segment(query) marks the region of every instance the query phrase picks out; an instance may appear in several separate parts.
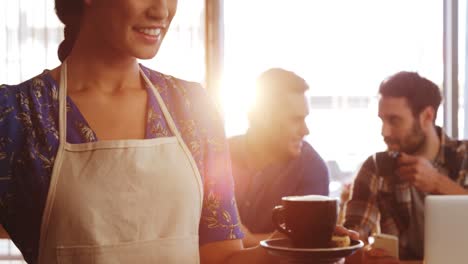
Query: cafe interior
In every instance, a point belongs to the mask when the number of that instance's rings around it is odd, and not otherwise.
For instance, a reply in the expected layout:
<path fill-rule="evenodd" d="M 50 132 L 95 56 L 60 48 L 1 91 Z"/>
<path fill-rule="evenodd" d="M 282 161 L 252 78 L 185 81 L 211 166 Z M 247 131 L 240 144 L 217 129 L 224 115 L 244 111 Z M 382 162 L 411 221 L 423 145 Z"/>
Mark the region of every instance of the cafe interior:
<path fill-rule="evenodd" d="M 416 72 L 438 85 L 443 98 L 435 122 L 449 137 L 462 140 L 468 138 L 468 110 L 465 102 L 468 98 L 468 6 L 466 0 L 334 0 L 323 1 L 301 0 L 178 0 L 177 11 L 158 54 L 154 58 L 140 61 L 142 65 L 166 74 L 202 84 L 221 113 L 227 138 L 246 133 L 249 126 L 248 112 L 255 100 L 256 78 L 270 68 L 281 68 L 295 73 L 307 82 L 309 89 L 305 92 L 309 111 L 305 121 L 309 132 L 302 138 L 313 147 L 327 165 L 329 179 L 328 196 L 338 201 L 338 224 L 343 224 L 347 200 L 351 194 L 353 183 L 363 163 L 371 154 L 388 149 L 381 135 L 382 123 L 378 116 L 379 98 L 378 88 L 383 80 L 400 71 Z M 54 0 L 0 0 L 0 84 L 18 84 L 46 70 L 61 65 L 56 52 L 64 36 L 62 24 L 54 13 Z M 0 242 L 0 263 L 26 263 L 17 247 L 4 230 Z M 466 225 L 456 226 L 448 216 L 452 211 L 433 211 L 439 208 L 449 208 L 436 202 L 430 215 L 435 217 L 446 214 L 445 220 L 435 219 L 458 230 L 467 229 Z M 451 262 L 447 249 L 436 253 L 445 257 L 443 262 L 425 259 L 426 263 L 468 263 L 468 252 L 462 262 Z M 457 203 L 458 216 L 467 221 L 468 203 L 464 200 Z M 423 264 L 423 260 L 401 261 L 401 263 Z M 440 247 L 424 241 L 420 242 L 428 247 Z M 432 227 L 444 230 L 449 227 Z"/>

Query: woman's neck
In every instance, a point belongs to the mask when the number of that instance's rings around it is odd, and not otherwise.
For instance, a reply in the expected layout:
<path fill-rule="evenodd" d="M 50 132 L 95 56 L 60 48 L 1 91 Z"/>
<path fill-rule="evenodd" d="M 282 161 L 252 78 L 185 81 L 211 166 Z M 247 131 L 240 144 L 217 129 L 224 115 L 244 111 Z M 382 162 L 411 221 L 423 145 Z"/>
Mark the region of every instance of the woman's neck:
<path fill-rule="evenodd" d="M 143 88 L 141 78 L 139 73 L 140 69 L 137 59 L 135 57 L 116 51 L 105 45 L 104 41 L 96 41 L 90 36 L 86 36 L 86 32 L 81 32 L 77 38 L 73 48 L 67 59 L 68 71 L 68 78 L 70 85 L 70 91 L 80 91 L 88 89 L 98 89 L 103 92 L 108 93 L 116 92 L 125 89 L 139 89 Z"/>
<path fill-rule="evenodd" d="M 141 81 L 139 72 L 140 70 L 138 62 L 136 60 L 124 62 L 120 61 L 103 61 L 98 59 L 82 56 L 72 53 L 67 59 L 68 78 L 69 88 L 71 92 L 76 91 L 81 91 L 89 89 L 98 89 L 102 92 L 107 93 L 112 93 L 127 89 L 141 89 Z"/>

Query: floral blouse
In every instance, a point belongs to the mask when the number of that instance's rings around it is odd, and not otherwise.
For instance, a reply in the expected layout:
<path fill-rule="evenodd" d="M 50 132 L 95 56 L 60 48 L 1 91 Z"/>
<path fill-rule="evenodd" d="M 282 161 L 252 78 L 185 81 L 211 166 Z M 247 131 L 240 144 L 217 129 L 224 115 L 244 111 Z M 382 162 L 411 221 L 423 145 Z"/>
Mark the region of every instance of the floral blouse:
<path fill-rule="evenodd" d="M 18 85 L 0 85 L 0 221 L 28 263 L 37 263 L 38 248 L 42 215 L 45 205 L 53 166 L 59 143 L 58 130 L 58 84 L 47 71 Z M 143 71 L 158 90 L 196 162 L 204 183 L 203 208 L 199 226 L 200 245 L 217 241 L 242 238 L 238 218 L 234 196 L 228 149 L 220 116 L 204 90 L 198 84 L 185 81 L 153 71 L 142 66 Z M 71 99 L 67 96 L 67 141 L 74 144 L 91 142 L 99 140 Z M 146 138 L 166 137 L 173 136 L 153 94 L 148 87 L 148 109 L 146 131 Z"/>

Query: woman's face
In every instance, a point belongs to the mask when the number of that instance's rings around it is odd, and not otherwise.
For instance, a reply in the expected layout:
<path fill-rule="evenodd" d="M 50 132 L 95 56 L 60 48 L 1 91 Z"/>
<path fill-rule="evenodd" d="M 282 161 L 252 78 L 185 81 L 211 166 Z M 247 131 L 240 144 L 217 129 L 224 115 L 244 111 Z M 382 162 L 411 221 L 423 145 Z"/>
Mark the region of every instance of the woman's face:
<path fill-rule="evenodd" d="M 86 4 L 85 14 L 84 19 L 89 19 L 93 28 L 94 38 L 103 44 L 106 48 L 119 54 L 123 54 L 142 59 L 149 59 L 155 56 L 160 47 L 163 39 L 175 14 L 177 6 L 177 0 L 84 0 Z"/>

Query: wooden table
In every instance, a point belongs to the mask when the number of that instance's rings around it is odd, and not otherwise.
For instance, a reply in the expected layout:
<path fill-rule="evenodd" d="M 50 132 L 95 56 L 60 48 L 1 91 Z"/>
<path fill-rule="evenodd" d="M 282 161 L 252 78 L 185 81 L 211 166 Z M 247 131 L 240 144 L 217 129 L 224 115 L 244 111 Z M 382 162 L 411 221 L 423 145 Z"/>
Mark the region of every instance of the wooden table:
<path fill-rule="evenodd" d="M 402 261 L 399 263 L 404 264 L 423 264 L 423 261 Z"/>

